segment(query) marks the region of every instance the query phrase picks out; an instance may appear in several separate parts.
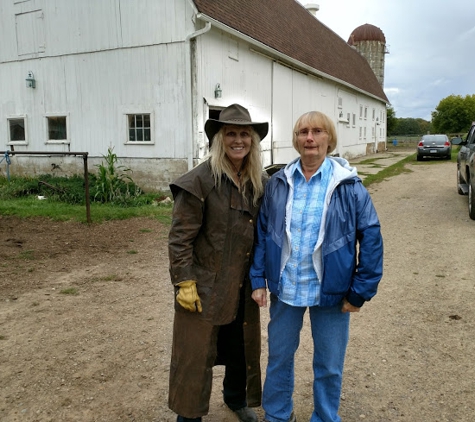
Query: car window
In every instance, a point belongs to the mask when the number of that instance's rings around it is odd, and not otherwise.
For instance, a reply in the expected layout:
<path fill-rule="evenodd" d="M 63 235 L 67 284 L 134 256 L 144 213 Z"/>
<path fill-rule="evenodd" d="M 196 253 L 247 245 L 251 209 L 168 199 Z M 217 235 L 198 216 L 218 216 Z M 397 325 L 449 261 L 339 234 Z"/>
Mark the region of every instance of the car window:
<path fill-rule="evenodd" d="M 467 136 L 467 142 L 468 144 L 472 144 L 475 143 L 475 124 L 470 130 L 468 135 Z"/>
<path fill-rule="evenodd" d="M 424 135 L 422 139 L 423 140 L 425 144 L 429 144 L 442 145 L 447 141 L 448 141 L 448 139 L 446 135 Z"/>

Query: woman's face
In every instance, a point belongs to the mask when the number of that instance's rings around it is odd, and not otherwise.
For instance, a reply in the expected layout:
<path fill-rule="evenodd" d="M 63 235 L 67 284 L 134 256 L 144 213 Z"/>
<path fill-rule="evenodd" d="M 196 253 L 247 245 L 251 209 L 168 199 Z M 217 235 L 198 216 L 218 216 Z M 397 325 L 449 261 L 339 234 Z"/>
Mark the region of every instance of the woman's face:
<path fill-rule="evenodd" d="M 224 128 L 224 149 L 227 156 L 238 171 L 242 164 L 244 158 L 250 151 L 252 141 L 251 134 L 251 126 L 225 125 Z"/>
<path fill-rule="evenodd" d="M 323 162 L 328 152 L 329 142 L 329 135 L 327 131 L 317 125 L 312 126 L 304 123 L 297 129 L 297 141 L 298 151 L 302 160 L 305 161 L 312 161 Z"/>

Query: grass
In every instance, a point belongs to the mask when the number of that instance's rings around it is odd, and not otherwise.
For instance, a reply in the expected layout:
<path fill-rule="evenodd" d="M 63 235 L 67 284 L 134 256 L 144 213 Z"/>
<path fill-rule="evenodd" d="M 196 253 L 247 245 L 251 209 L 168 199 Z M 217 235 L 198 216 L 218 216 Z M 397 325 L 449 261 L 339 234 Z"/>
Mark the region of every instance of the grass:
<path fill-rule="evenodd" d="M 14 215 L 22 218 L 35 217 L 45 217 L 57 221 L 67 221 L 71 220 L 80 222 L 87 223 L 86 208 L 84 205 L 77 205 L 51 200 L 38 200 L 36 196 L 30 196 L 5 199 L 0 196 L 0 215 Z M 136 217 L 149 217 L 158 219 L 162 223 L 167 224 L 171 224 L 171 205 L 162 205 L 158 206 L 150 205 L 146 205 L 127 207 L 123 207 L 112 204 L 91 203 L 90 209 L 92 222 L 101 222 L 109 220 L 121 220 Z"/>
<path fill-rule="evenodd" d="M 370 174 L 366 175 L 363 181 L 363 185 L 367 187 L 372 184 L 379 183 L 390 177 L 393 177 L 403 173 L 411 172 L 412 171 L 406 168 L 406 164 L 416 162 L 415 153 L 405 158 L 392 165 L 382 169 L 382 170 L 375 174 Z M 359 162 L 362 163 L 367 164 L 372 162 L 372 159 Z M 377 160 L 378 158 L 374 159 Z"/>
<path fill-rule="evenodd" d="M 379 183 L 390 177 L 393 177 L 403 173 L 411 172 L 411 170 L 406 168 L 406 164 L 421 165 L 437 165 L 443 162 L 447 162 L 446 160 L 440 159 L 433 159 L 425 160 L 421 162 L 416 160 L 416 151 L 417 143 L 410 144 L 406 143 L 404 147 L 398 146 L 394 146 L 388 143 L 388 153 L 397 152 L 403 149 L 406 151 L 413 149 L 414 153 L 392 165 L 382 169 L 382 170 L 375 174 L 360 173 L 365 175 L 365 179 L 363 181 L 363 185 L 367 187 L 372 184 Z M 372 164 L 374 168 L 379 168 L 383 167 L 376 162 L 381 158 L 376 157 L 360 161 L 359 164 L 371 165 Z M 452 147 L 451 160 L 456 163 L 459 147 Z"/>
<path fill-rule="evenodd" d="M 14 215 L 22 218 L 33 217 L 44 217 L 59 221 L 65 221 L 72 220 L 87 223 L 85 200 L 84 179 L 78 176 L 64 177 L 57 177 L 46 174 L 35 178 L 29 177 L 13 177 L 9 179 L 0 176 L 0 215 Z M 161 192 L 145 193 L 133 183 L 126 184 L 122 182 L 115 188 L 111 199 L 106 201 L 96 193 L 102 185 L 100 179 L 91 174 L 90 187 L 90 206 L 91 218 L 93 222 L 102 222 L 108 220 L 118 220 L 136 217 L 153 217 L 166 224 L 171 222 L 172 204 L 160 204 L 161 200 L 166 198 L 165 194 Z"/>
<path fill-rule="evenodd" d="M 23 218 L 38 217 L 44 217 L 56 221 L 76 221 L 87 224 L 86 207 L 82 204 L 73 204 L 53 198 L 49 198 L 39 201 L 37 193 L 26 192 L 24 196 L 12 197 L 8 181 L 0 176 L 0 215 L 11 215 Z M 135 217 L 147 217 L 155 219 L 166 225 L 171 225 L 172 203 L 162 205 L 148 199 L 152 197 L 161 199 L 165 197 L 163 193 L 148 194 L 148 196 L 142 203 L 138 200 L 138 205 L 126 206 L 118 204 L 91 202 L 90 207 L 92 223 L 99 223 L 110 220 L 123 220 Z M 422 162 L 416 162 L 416 145 L 408 142 L 403 145 L 394 146 L 388 141 L 388 152 L 408 151 L 413 149 L 414 153 L 392 165 L 384 168 L 378 163 L 378 157 L 360 161 L 360 164 L 371 165 L 375 168 L 382 168 L 377 174 L 366 174 L 362 184 L 367 187 L 372 184 L 381 182 L 388 178 L 411 171 L 404 166 L 409 163 L 419 165 L 436 165 L 444 160 L 426 160 Z M 455 147 L 452 151 L 452 161 L 455 161 L 459 148 Z M 35 181 L 29 180 L 30 188 L 39 184 Z M 27 254 L 22 259 L 35 259 Z M 141 232 L 149 232 L 151 229 L 143 228 Z M 18 184 L 17 180 L 12 180 L 13 185 Z M 127 253 L 134 254 L 135 250 Z"/>
<path fill-rule="evenodd" d="M 20 256 L 21 259 L 28 260 L 33 260 L 35 259 L 34 255 L 34 251 L 32 250 L 24 250 L 26 251 L 21 251 L 19 256 Z"/>
<path fill-rule="evenodd" d="M 78 295 L 79 293 L 78 289 L 71 287 L 72 288 L 67 288 L 60 291 L 61 294 L 70 295 Z"/>

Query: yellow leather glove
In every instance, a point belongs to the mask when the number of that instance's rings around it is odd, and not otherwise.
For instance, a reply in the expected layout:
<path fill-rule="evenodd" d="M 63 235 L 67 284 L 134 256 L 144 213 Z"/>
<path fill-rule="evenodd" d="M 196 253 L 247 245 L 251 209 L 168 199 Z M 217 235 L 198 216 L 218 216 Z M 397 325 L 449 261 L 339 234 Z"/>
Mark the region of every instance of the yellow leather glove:
<path fill-rule="evenodd" d="M 202 311 L 201 301 L 198 295 L 196 285 L 196 281 L 192 280 L 188 280 L 177 284 L 179 288 L 176 295 L 176 299 L 179 304 L 185 309 L 191 312 L 196 312 L 197 310 L 200 314 Z"/>

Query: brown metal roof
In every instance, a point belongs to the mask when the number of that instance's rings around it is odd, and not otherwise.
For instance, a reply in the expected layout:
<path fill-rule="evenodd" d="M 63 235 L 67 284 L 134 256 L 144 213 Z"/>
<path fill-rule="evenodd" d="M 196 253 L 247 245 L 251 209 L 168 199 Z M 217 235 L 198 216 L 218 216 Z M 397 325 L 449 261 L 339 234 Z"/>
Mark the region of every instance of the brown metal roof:
<path fill-rule="evenodd" d="M 356 28 L 349 37 L 348 44 L 353 46 L 355 42 L 364 41 L 378 41 L 385 44 L 386 40 L 384 34 L 381 29 L 373 25 L 369 24 L 365 24 Z"/>
<path fill-rule="evenodd" d="M 365 58 L 335 33 L 325 26 L 299 3 L 293 0 L 193 0 L 199 12 L 256 40 L 263 44 L 311 67 L 350 84 L 385 101 L 389 102 L 373 71 Z"/>

